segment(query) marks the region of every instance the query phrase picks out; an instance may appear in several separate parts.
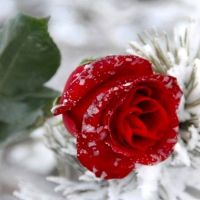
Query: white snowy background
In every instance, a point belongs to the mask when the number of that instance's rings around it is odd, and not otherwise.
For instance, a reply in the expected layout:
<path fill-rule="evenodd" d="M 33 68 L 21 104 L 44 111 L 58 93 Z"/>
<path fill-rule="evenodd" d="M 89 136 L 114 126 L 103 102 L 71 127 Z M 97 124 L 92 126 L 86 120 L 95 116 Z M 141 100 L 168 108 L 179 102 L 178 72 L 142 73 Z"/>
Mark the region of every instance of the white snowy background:
<path fill-rule="evenodd" d="M 169 0 L 165 1 L 161 0 L 30 0 L 0 0 L 0 27 L 6 19 L 16 13 L 21 12 L 40 17 L 51 16 L 49 24 L 49 30 L 52 37 L 59 47 L 62 55 L 62 64 L 55 76 L 49 81 L 48 85 L 61 91 L 65 83 L 67 77 L 82 59 L 86 57 L 95 57 L 104 56 L 110 54 L 125 54 L 128 47 L 129 41 L 137 40 L 137 33 L 141 33 L 144 29 L 150 31 L 153 26 L 159 31 L 166 30 L 170 35 L 174 26 L 180 27 L 187 22 L 188 18 L 192 16 L 200 25 L 200 2 L 197 0 Z M 35 185 L 43 191 L 58 197 L 60 195 L 52 191 L 55 185 L 46 180 L 46 176 L 52 176 L 56 175 L 56 161 L 52 152 L 45 147 L 45 143 L 42 135 L 45 131 L 42 129 L 35 132 L 19 143 L 0 150 L 0 200 L 18 200 L 12 195 L 13 191 L 18 189 L 18 185 L 19 179 L 22 186 L 24 180 Z M 167 181 L 165 176 L 162 181 Z M 176 186 L 181 188 L 181 185 Z"/>

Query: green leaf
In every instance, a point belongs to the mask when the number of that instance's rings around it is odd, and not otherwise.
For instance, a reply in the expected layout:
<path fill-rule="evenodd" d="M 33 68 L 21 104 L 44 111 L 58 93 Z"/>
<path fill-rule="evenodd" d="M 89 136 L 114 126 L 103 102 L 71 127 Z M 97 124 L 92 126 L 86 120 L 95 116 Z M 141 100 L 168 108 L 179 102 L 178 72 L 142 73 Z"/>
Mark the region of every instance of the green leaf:
<path fill-rule="evenodd" d="M 56 45 L 51 38 L 48 32 L 48 22 L 49 18 L 44 18 L 40 19 L 21 14 L 18 14 L 6 22 L 0 32 L 0 147 L 13 141 L 13 139 L 19 138 L 32 129 L 39 126 L 44 123 L 45 117 L 50 117 L 50 112 L 49 105 L 60 93 L 52 89 L 43 86 L 55 73 L 59 66 L 61 58 L 60 53 Z"/>
<path fill-rule="evenodd" d="M 39 110 L 34 111 L 36 112 L 32 112 L 27 115 L 26 115 L 19 121 L 13 124 L 6 123 L 4 122 L 0 122 L 0 147 L 3 147 L 11 143 L 15 140 L 20 139 L 24 134 L 28 133 L 28 129 L 32 129 L 31 128 L 36 121 L 42 117 L 42 112 Z"/>
<path fill-rule="evenodd" d="M 6 123 L 14 124 L 20 122 L 24 117 L 25 116 L 34 111 L 42 108 L 42 107 L 50 102 L 52 102 L 54 98 L 60 94 L 60 93 L 52 89 L 45 87 L 41 87 L 41 88 L 35 91 L 28 93 L 27 93 L 23 96 L 12 98 L 4 98 L 0 97 L 0 121 Z"/>
<path fill-rule="evenodd" d="M 99 58 L 86 58 L 81 61 L 79 65 L 81 65 L 89 63 L 100 59 L 102 57 L 97 57 Z"/>
<path fill-rule="evenodd" d="M 3 28 L 0 33 L 0 90 L 0 96 L 12 96 L 21 94 L 32 91 L 39 87 L 49 80 L 55 73 L 60 63 L 60 55 L 59 51 L 57 47 L 54 43 L 49 35 L 47 26 L 48 20 L 47 18 L 39 19 L 21 14 L 18 14 L 13 18 L 9 20 L 4 24 Z"/>

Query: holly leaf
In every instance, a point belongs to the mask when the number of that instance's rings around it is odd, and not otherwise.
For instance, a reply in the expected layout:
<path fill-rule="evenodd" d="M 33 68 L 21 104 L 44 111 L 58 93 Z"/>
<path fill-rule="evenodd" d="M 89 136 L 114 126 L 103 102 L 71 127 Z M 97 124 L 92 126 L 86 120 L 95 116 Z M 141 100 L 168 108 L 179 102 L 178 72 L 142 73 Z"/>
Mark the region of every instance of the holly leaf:
<path fill-rule="evenodd" d="M 56 97 L 60 95 L 59 92 L 43 86 L 55 73 L 59 67 L 61 58 L 60 53 L 56 45 L 53 41 L 48 32 L 48 22 L 49 18 L 42 18 L 40 19 L 22 14 L 18 14 L 6 22 L 0 32 L 0 146 L 11 141 L 15 138 L 24 133 L 31 127 L 35 127 L 36 122 L 40 119 L 44 122 L 44 117 L 46 110 L 44 112 L 43 108 Z"/>

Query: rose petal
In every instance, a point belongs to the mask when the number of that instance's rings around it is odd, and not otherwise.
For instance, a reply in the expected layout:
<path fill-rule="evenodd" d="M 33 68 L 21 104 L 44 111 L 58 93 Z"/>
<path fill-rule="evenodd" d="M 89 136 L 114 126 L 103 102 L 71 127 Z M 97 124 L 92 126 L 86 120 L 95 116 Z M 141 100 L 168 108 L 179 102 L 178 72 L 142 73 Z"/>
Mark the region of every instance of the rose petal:
<path fill-rule="evenodd" d="M 105 143 L 109 134 L 108 126 L 104 125 L 101 118 L 103 112 L 105 112 L 104 108 L 109 104 L 110 106 L 110 99 L 115 100 L 116 92 L 118 96 L 120 93 L 124 93 L 124 88 L 127 88 L 127 86 L 119 85 L 114 88 L 110 88 L 106 93 L 97 95 L 96 97 L 88 107 L 87 111 L 84 115 L 81 133 L 77 135 L 77 144 L 78 158 L 81 163 L 90 170 L 94 172 L 97 177 L 102 177 L 106 179 L 115 178 L 122 178 L 124 177 L 133 170 L 135 165 L 133 160 L 121 154 L 114 152 L 110 146 Z M 97 112 L 91 113 L 90 109 L 95 107 Z M 131 88 L 131 85 L 128 86 Z"/>
<path fill-rule="evenodd" d="M 77 139 L 77 143 L 78 157 L 79 160 L 82 164 L 84 166 L 89 170 L 95 173 L 96 176 L 99 177 L 106 179 L 122 178 L 129 174 L 135 167 L 135 162 L 131 159 L 121 154 L 116 154 L 118 153 L 113 152 L 112 148 L 108 146 L 103 142 L 97 139 L 96 133 L 92 133 L 94 134 L 87 134 L 86 138 L 83 138 L 83 135 L 80 134 Z"/>
<path fill-rule="evenodd" d="M 154 77 L 155 78 L 163 83 L 164 86 L 172 93 L 175 100 L 175 106 L 177 110 L 183 93 L 179 86 L 177 82 L 177 79 L 174 77 L 167 75 L 163 75 L 163 74 L 161 75 L 153 75 Z"/>
<path fill-rule="evenodd" d="M 89 92 L 111 77 L 116 77 L 114 78 L 130 76 L 132 77 L 142 75 L 149 75 L 153 74 L 152 69 L 150 62 L 142 58 L 137 56 L 127 55 L 121 55 L 119 56 L 109 56 L 105 57 L 93 62 L 79 67 L 73 72 L 68 81 L 66 85 L 60 101 L 60 106 L 54 109 L 54 115 L 57 115 L 69 110 L 78 103 L 77 102 Z"/>

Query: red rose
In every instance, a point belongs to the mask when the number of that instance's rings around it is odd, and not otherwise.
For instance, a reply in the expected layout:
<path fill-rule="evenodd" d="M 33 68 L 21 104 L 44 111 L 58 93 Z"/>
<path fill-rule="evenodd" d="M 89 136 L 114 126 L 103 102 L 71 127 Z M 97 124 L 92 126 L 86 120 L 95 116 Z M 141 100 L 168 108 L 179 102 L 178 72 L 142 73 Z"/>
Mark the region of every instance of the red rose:
<path fill-rule="evenodd" d="M 77 138 L 77 153 L 79 161 L 89 170 L 95 173 L 97 177 L 101 177 L 105 179 L 118 178 L 123 178 L 135 168 L 136 163 L 146 165 L 152 165 L 162 161 L 170 156 L 177 141 L 179 123 L 176 112 L 178 107 L 182 92 L 177 84 L 176 78 L 166 75 L 154 74 L 150 62 L 140 57 L 129 55 L 113 55 L 80 66 L 72 73 L 67 82 L 59 104 L 54 109 L 54 115 L 63 114 L 63 120 L 66 127 L 71 134 Z"/>

